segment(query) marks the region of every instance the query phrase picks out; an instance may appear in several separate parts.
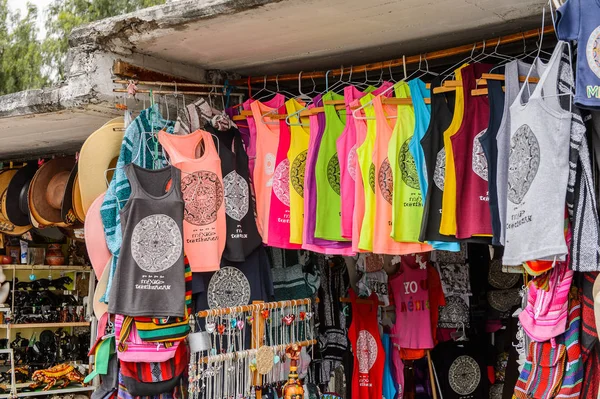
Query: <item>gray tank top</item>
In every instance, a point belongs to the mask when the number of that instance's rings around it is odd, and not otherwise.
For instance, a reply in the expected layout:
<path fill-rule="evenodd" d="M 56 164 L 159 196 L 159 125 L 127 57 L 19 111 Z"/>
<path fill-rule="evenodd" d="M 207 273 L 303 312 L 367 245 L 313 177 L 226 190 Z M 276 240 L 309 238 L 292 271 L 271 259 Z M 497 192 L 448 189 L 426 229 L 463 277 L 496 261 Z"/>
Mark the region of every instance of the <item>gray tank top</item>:
<path fill-rule="evenodd" d="M 569 166 L 569 152 L 571 113 L 562 109 L 558 92 L 559 67 L 565 42 L 559 42 L 538 83 L 527 102 L 523 98 L 523 93 L 529 89 L 524 84 L 510 108 L 510 129 L 511 135 L 509 161 L 505 245 L 503 263 L 507 265 L 518 265 L 527 260 L 560 258 L 567 254 L 567 248 L 564 231 L 565 215 L 565 203 Z"/>
<path fill-rule="evenodd" d="M 505 245 L 506 218 L 507 196 L 509 161 L 510 147 L 510 121 L 511 121 L 509 109 L 517 97 L 522 84 L 519 81 L 519 75 L 527 75 L 531 65 L 519 60 L 515 60 L 506 64 L 505 69 L 505 96 L 503 116 L 501 122 L 497 135 L 497 183 L 498 209 L 500 225 L 501 229 L 499 238 L 500 244 Z M 531 72 L 530 77 L 539 77 L 536 64 Z M 526 89 L 523 94 L 523 101 L 527 101 L 529 93 Z M 536 85 L 531 84 L 529 89 L 533 90 Z"/>
<path fill-rule="evenodd" d="M 180 171 L 172 166 L 156 170 L 145 169 L 130 163 L 124 168 L 131 187 L 131 195 L 127 203 L 120 212 L 123 239 L 109 300 L 109 313 L 128 316 L 183 317 L 185 308 L 185 286 L 182 226 L 183 221 L 184 203 L 181 192 Z"/>

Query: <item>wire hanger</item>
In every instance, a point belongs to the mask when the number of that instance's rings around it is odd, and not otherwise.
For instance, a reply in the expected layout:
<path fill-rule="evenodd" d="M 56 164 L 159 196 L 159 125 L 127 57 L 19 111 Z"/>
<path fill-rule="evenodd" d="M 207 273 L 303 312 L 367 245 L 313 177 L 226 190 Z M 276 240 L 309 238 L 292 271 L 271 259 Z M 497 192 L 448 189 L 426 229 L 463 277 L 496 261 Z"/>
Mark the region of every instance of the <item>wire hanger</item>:
<path fill-rule="evenodd" d="M 309 102 L 312 101 L 312 98 L 308 95 L 302 92 L 301 81 L 303 71 L 300 71 L 298 77 L 298 90 L 299 94 L 296 98 L 305 102 Z"/>
<path fill-rule="evenodd" d="M 254 94 L 254 99 L 257 101 L 261 101 L 267 98 L 272 95 L 277 94 L 276 92 L 268 88 L 267 87 L 267 77 L 265 74 L 264 79 L 264 83 L 263 87 Z M 263 92 L 267 92 L 261 97 L 257 95 Z"/>

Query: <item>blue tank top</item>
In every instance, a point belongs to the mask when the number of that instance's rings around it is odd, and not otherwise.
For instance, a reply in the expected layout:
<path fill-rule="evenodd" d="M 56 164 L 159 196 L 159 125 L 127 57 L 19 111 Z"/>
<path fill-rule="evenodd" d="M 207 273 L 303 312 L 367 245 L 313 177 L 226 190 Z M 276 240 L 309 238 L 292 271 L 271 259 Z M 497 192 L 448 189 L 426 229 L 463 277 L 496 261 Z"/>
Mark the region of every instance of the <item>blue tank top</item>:
<path fill-rule="evenodd" d="M 384 365 L 383 378 L 382 393 L 384 399 L 394 399 L 397 392 L 396 385 L 393 378 L 391 373 L 392 355 L 393 347 L 391 343 L 391 339 L 389 334 L 384 333 L 382 337 L 382 343 L 385 353 L 385 361 Z"/>

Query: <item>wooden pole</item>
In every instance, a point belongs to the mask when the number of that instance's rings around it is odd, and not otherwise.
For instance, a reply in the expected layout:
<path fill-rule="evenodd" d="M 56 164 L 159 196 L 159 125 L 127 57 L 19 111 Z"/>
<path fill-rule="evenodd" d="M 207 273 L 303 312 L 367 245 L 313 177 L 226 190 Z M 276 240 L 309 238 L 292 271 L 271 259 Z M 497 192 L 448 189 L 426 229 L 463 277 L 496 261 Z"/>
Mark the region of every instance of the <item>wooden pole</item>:
<path fill-rule="evenodd" d="M 376 63 L 366 64 L 352 67 L 352 74 L 365 72 L 409 65 L 418 63 L 424 59 L 428 61 L 446 58 L 462 54 L 466 54 L 484 48 L 494 48 L 498 45 L 503 45 L 513 43 L 540 36 L 541 29 L 534 29 L 525 32 L 517 33 L 497 38 L 432 52 L 428 53 L 384 61 Z M 237 86 L 244 86 L 252 83 L 257 84 L 265 82 L 265 77 L 258 76 L 244 79 L 233 80 L 231 84 Z M 266 82 L 283 81 L 291 81 L 298 80 L 299 74 L 287 74 L 285 75 L 275 75 L 266 77 Z M 323 71 L 308 73 L 302 73 L 301 80 L 324 78 L 327 72 Z M 350 67 L 330 70 L 327 76 L 332 77 L 350 73 Z M 555 32 L 551 24 L 543 29 L 544 34 Z"/>
<path fill-rule="evenodd" d="M 425 352 L 427 353 L 428 365 L 430 377 L 430 381 L 432 389 L 433 399 L 437 399 L 437 394 L 435 378 L 433 371 L 433 367 L 430 353 L 430 349 Z"/>

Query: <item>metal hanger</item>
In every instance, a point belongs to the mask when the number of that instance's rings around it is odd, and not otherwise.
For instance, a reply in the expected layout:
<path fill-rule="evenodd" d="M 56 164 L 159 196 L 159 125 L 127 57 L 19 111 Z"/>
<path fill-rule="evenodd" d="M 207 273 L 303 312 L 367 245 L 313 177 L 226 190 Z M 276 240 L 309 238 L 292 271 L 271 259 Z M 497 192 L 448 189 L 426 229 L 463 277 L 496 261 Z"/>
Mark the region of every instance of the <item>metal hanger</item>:
<path fill-rule="evenodd" d="M 313 100 L 312 99 L 309 95 L 302 92 L 301 81 L 301 79 L 303 71 L 300 71 L 298 77 L 298 90 L 299 94 L 296 98 L 305 102 L 309 102 Z"/>
<path fill-rule="evenodd" d="M 459 62 L 453 65 L 444 71 L 439 74 L 445 77 L 441 80 L 441 86 L 446 79 L 454 74 L 455 69 L 466 63 L 472 62 L 476 62 L 474 55 L 477 43 L 474 43 L 473 46 L 472 50 L 469 56 L 468 56 Z"/>
<path fill-rule="evenodd" d="M 267 87 L 267 77 L 265 74 L 264 79 L 264 83 L 263 88 L 261 88 L 258 92 L 254 94 L 254 99 L 257 101 L 261 101 L 267 98 L 272 95 L 277 94 L 276 92 L 268 88 Z M 258 97 L 258 93 L 259 94 L 263 92 L 267 92 L 262 97 Z"/>

